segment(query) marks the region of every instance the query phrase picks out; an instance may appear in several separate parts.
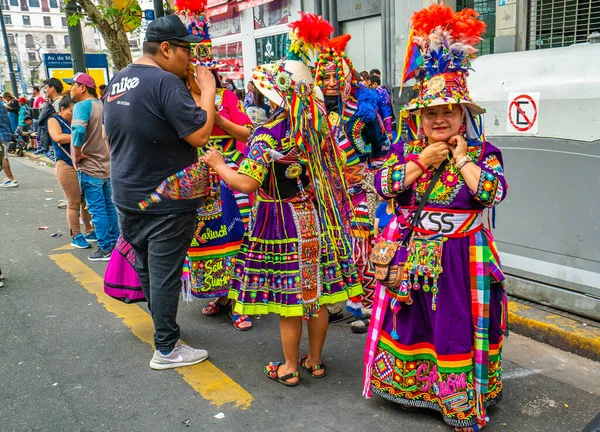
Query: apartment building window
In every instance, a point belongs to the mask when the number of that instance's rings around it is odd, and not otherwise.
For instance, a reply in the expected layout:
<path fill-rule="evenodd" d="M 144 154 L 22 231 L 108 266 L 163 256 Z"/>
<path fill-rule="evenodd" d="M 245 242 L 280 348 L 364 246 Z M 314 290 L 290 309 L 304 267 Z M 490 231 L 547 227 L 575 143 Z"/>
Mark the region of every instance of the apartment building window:
<path fill-rule="evenodd" d="M 7 37 L 8 35 L 9 46 L 13 47 L 16 46 L 16 42 L 15 37 L 13 34 L 8 34 Z"/>
<path fill-rule="evenodd" d="M 596 0 L 530 0 L 529 26 L 530 30 L 529 49 L 541 49 L 568 46 L 573 44 L 587 42 L 589 34 L 600 30 L 600 2 Z"/>
<path fill-rule="evenodd" d="M 31 34 L 27 34 L 25 37 L 26 41 L 26 47 L 29 48 L 34 48 L 35 46 L 33 37 Z"/>
<path fill-rule="evenodd" d="M 28 60 L 31 62 L 35 62 L 36 60 L 36 54 L 33 52 L 28 52 Z"/>
<path fill-rule="evenodd" d="M 19 6 L 19 1 L 17 0 L 10 0 L 10 4 L 11 6 L 15 6 L 15 7 Z"/>
<path fill-rule="evenodd" d="M 31 24 L 30 20 L 30 16 L 26 15 L 22 15 L 23 25 L 30 26 Z"/>
<path fill-rule="evenodd" d="M 68 26 L 68 22 L 66 17 L 62 16 L 64 17 L 61 17 L 61 23 L 63 27 L 67 27 Z"/>
<path fill-rule="evenodd" d="M 49 48 L 55 48 L 54 37 L 51 35 L 46 35 L 46 47 Z"/>
<path fill-rule="evenodd" d="M 50 27 L 52 25 L 51 22 L 51 17 L 47 16 L 44 16 L 43 18 L 44 26 Z"/>
<path fill-rule="evenodd" d="M 65 48 L 69 48 L 70 46 L 70 40 L 69 35 L 65 35 L 64 38 L 64 44 Z"/>
<path fill-rule="evenodd" d="M 50 8 L 58 8 L 58 4 L 57 0 L 49 0 L 49 4 Z"/>
<path fill-rule="evenodd" d="M 479 44 L 474 47 L 478 49 L 478 55 L 490 54 L 494 52 L 494 43 L 496 23 L 496 0 L 457 0 L 456 7 L 458 11 L 462 10 L 466 8 L 471 8 L 478 12 L 480 16 L 479 18 L 486 23 L 487 27 L 483 39 Z"/>
<path fill-rule="evenodd" d="M 27 3 L 27 0 L 20 0 L 20 7 L 21 11 L 28 11 L 29 9 L 29 7 Z"/>
<path fill-rule="evenodd" d="M 18 57 L 16 53 L 15 52 L 11 52 L 11 59 L 13 64 L 13 68 L 17 69 L 16 65 L 18 64 Z"/>
<path fill-rule="evenodd" d="M 4 21 L 6 25 L 11 25 L 12 23 L 12 19 L 10 15 L 4 15 Z"/>
<path fill-rule="evenodd" d="M 32 7 L 40 7 L 40 5 L 39 0 L 29 0 L 29 6 Z"/>
<path fill-rule="evenodd" d="M 6 0 L 2 0 L 1 6 L 3 10 L 9 10 L 10 8 L 8 4 L 8 1 Z"/>

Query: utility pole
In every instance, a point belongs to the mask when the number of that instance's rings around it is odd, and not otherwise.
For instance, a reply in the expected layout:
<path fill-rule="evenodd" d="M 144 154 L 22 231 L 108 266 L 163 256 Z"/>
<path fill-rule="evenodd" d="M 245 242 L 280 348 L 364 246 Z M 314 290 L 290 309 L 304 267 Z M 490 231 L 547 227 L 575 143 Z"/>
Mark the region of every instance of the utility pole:
<path fill-rule="evenodd" d="M 81 26 L 79 22 L 76 26 L 68 26 L 68 32 L 71 48 L 72 65 L 75 73 L 81 72 L 86 73 L 86 67 Z M 66 5 L 66 12 L 67 18 L 78 11 L 78 7 L 75 0 L 70 0 Z"/>
<path fill-rule="evenodd" d="M 154 11 L 155 15 L 155 19 L 159 18 L 165 15 L 163 3 L 163 0 L 153 0 Z"/>
<path fill-rule="evenodd" d="M 2 34 L 3 39 L 5 48 L 5 52 L 7 59 L 7 63 L 9 71 L 9 75 L 13 93 L 17 99 L 19 95 L 16 79 L 13 67 L 12 58 L 9 45 L 3 13 L 1 5 L 0 6 L 0 22 Z"/>

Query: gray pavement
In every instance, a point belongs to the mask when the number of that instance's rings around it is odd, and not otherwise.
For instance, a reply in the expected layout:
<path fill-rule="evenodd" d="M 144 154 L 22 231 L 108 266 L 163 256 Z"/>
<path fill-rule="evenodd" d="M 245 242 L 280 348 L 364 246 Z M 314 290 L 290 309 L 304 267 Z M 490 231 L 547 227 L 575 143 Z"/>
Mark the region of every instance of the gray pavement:
<path fill-rule="evenodd" d="M 202 302 L 180 305 L 179 319 L 186 342 L 209 350 L 210 361 L 254 397 L 246 411 L 229 404 L 218 406 L 205 399 L 175 371 L 153 372 L 147 366 L 153 351 L 127 325 L 50 258 L 54 253 L 72 254 L 97 274 L 102 276 L 105 264 L 86 261 L 90 250 L 52 251 L 70 242 L 64 212 L 56 208 L 56 202 L 63 195 L 51 168 L 37 166 L 22 159 L 10 158 L 19 187 L 0 191 L 0 265 L 6 277 L 4 288 L 0 288 L 0 327 L 5 340 L 0 353 L 0 431 L 369 431 L 423 431 L 450 430 L 434 412 L 404 412 L 396 405 L 376 397 L 368 401 L 361 397 L 362 350 L 366 336 L 352 334 L 347 324 L 331 325 L 324 353 L 329 369 L 328 377 L 320 381 L 303 374 L 303 385 L 288 389 L 265 378 L 262 369 L 267 362 L 281 357 L 277 318 L 273 316 L 261 317 L 250 332 L 235 332 L 226 315 L 207 319 L 200 314 Z M 513 334 L 508 338 L 504 351 L 505 388 L 503 401 L 491 410 L 488 431 L 580 431 L 597 415 L 600 408 L 600 364 Z M 228 384 L 208 376 L 203 384 L 217 388 Z M 64 234 L 58 239 L 49 236 L 59 230 Z M 49 226 L 48 230 L 38 231 L 39 226 Z"/>

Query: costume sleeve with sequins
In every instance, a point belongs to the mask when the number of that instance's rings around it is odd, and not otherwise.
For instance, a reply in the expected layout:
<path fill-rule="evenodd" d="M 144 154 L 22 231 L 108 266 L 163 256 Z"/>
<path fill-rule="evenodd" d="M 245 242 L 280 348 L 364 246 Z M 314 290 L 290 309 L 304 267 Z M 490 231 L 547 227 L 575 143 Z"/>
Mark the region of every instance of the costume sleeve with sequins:
<path fill-rule="evenodd" d="M 500 150 L 489 142 L 484 142 L 482 155 L 476 163 L 482 169 L 477 190 L 473 195 L 474 200 L 486 207 L 493 207 L 501 202 L 506 196 L 508 185 L 505 178 L 503 170 L 503 159 Z"/>
<path fill-rule="evenodd" d="M 396 196 L 405 190 L 404 183 L 405 169 L 404 148 L 404 143 L 398 143 L 392 145 L 388 153 L 387 158 L 375 176 L 375 187 L 379 195 L 388 199 Z"/>
<path fill-rule="evenodd" d="M 274 151 L 277 145 L 277 139 L 271 134 L 269 129 L 261 126 L 250 139 L 247 146 L 246 157 L 241 163 L 238 172 L 248 176 L 258 181 L 261 185 L 269 172 L 273 159 Z"/>
<path fill-rule="evenodd" d="M 391 99 L 389 94 L 387 90 L 380 86 L 376 90 L 378 97 L 378 110 L 381 118 L 382 118 L 386 133 L 391 133 L 393 130 L 393 112 L 391 104 Z"/>

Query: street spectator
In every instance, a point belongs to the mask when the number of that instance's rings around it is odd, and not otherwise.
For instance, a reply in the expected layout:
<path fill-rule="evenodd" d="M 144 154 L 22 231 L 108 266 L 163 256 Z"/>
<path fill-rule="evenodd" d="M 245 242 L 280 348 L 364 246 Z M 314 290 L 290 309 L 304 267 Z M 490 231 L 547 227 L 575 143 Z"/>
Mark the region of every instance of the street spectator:
<path fill-rule="evenodd" d="M 253 87 L 253 94 L 252 101 L 246 108 L 246 112 L 251 119 L 255 127 L 259 126 L 265 123 L 269 118 L 271 114 L 271 110 L 270 106 L 266 102 L 264 95 L 255 87 Z"/>
<path fill-rule="evenodd" d="M 91 248 L 90 242 L 97 241 L 95 232 L 91 224 L 91 217 L 88 211 L 81 204 L 81 191 L 77 172 L 73 165 L 70 148 L 71 138 L 71 124 L 73 113 L 73 107 L 75 103 L 70 96 L 64 96 L 59 105 L 59 112 L 52 115 L 48 122 L 48 130 L 56 158 L 55 173 L 58 181 L 63 190 L 66 200 L 66 215 L 71 237 L 72 237 L 71 246 L 79 248 Z M 84 225 L 86 234 L 81 234 L 80 218 Z"/>
<path fill-rule="evenodd" d="M 20 107 L 18 100 L 9 92 L 5 92 L 3 96 L 6 103 L 6 110 L 8 114 L 9 122 L 10 120 L 11 133 L 14 133 L 18 125 L 18 118 Z"/>
<path fill-rule="evenodd" d="M 20 106 L 18 118 L 18 126 L 25 126 L 25 117 L 31 117 L 32 115 L 31 109 L 27 104 L 27 99 L 24 97 L 18 98 L 18 102 Z"/>
<path fill-rule="evenodd" d="M 234 92 L 239 101 L 243 103 L 244 101 L 245 95 L 243 89 L 236 89 Z"/>
<path fill-rule="evenodd" d="M 70 92 L 72 98 L 76 103 L 73 109 L 72 124 L 71 154 L 74 168 L 79 172 L 80 185 L 83 191 L 96 233 L 98 245 L 98 250 L 87 258 L 91 261 L 108 261 L 119 236 L 118 219 L 117 213 L 112 200 L 112 193 L 110 181 L 110 159 L 108 146 L 103 136 L 102 115 L 102 103 L 96 96 L 96 88 L 94 80 L 90 75 L 83 73 L 77 73 L 70 79 L 63 79 L 66 83 L 72 85 Z"/>
<path fill-rule="evenodd" d="M 390 93 L 381 85 L 381 78 L 377 75 L 374 74 L 370 76 L 370 87 L 377 95 L 377 107 L 378 113 L 383 121 L 385 129 L 389 139 L 392 139 L 393 125 L 394 116 L 393 115 L 393 111 L 391 103 Z"/>
<path fill-rule="evenodd" d="M 253 82 L 254 81 L 249 81 L 247 85 L 247 90 L 246 94 L 244 98 L 244 106 L 245 110 L 246 108 L 254 103 L 254 97 L 255 93 L 254 92 L 256 88 Z"/>
<path fill-rule="evenodd" d="M 107 86 L 103 84 L 98 87 L 99 91 L 99 98 L 102 99 L 103 99 L 106 87 Z"/>
<path fill-rule="evenodd" d="M 16 130 L 15 133 L 19 142 L 23 143 L 25 147 L 29 146 L 31 140 L 30 139 L 31 129 L 33 124 L 33 120 L 31 116 L 26 116 L 23 120 L 23 125 L 19 125 Z"/>
<path fill-rule="evenodd" d="M 235 92 L 237 89 L 232 79 L 228 78 L 227 77 L 224 81 L 224 87 L 229 90 L 233 92 Z"/>
<path fill-rule="evenodd" d="M 370 80 L 370 76 L 368 72 L 367 71 L 363 71 L 359 73 L 360 79 L 360 80 L 366 87 L 370 88 L 371 85 Z"/>
<path fill-rule="evenodd" d="M 200 199 L 180 200 L 163 200 L 142 212 L 139 206 L 166 178 L 198 161 L 197 148 L 207 145 L 214 122 L 215 80 L 211 72 L 201 66 L 196 68 L 196 82 L 202 94 L 192 96 L 181 79 L 188 79 L 191 44 L 201 42 L 201 38 L 189 35 L 185 26 L 176 15 L 159 17 L 148 25 L 141 58 L 116 74 L 109 83 L 104 106 L 104 123 L 111 150 L 112 176 L 115 203 L 119 210 L 119 223 L 124 239 L 133 246 L 136 257 L 135 264 L 155 327 L 154 342 L 156 349 L 150 363 L 152 369 L 165 369 L 195 364 L 207 359 L 208 353 L 204 350 L 191 348 L 181 342 L 177 314 L 183 264 L 196 227 L 196 211 L 200 204 Z M 137 83 L 125 87 L 122 83 Z"/>
<path fill-rule="evenodd" d="M 45 99 L 40 93 L 40 87 L 38 86 L 34 86 L 33 89 L 33 100 L 34 98 L 33 105 L 33 109 L 41 109 L 44 104 L 46 103 Z"/>
<path fill-rule="evenodd" d="M 0 169 L 5 171 L 6 179 L 0 184 L 0 188 L 11 188 L 19 186 L 13 175 L 8 158 L 8 145 L 11 143 L 13 135 L 8 115 L 6 110 L 0 108 L 0 137 L 1 141 L 0 148 L 0 159 L 2 162 Z"/>
<path fill-rule="evenodd" d="M 38 149 L 34 154 L 38 155 L 41 154 L 52 155 L 50 151 L 50 138 L 48 133 L 47 124 L 48 119 L 59 110 L 59 104 L 62 97 L 63 85 L 61 81 L 53 77 L 44 81 L 44 89 L 49 101 L 42 108 L 38 120 Z"/>

